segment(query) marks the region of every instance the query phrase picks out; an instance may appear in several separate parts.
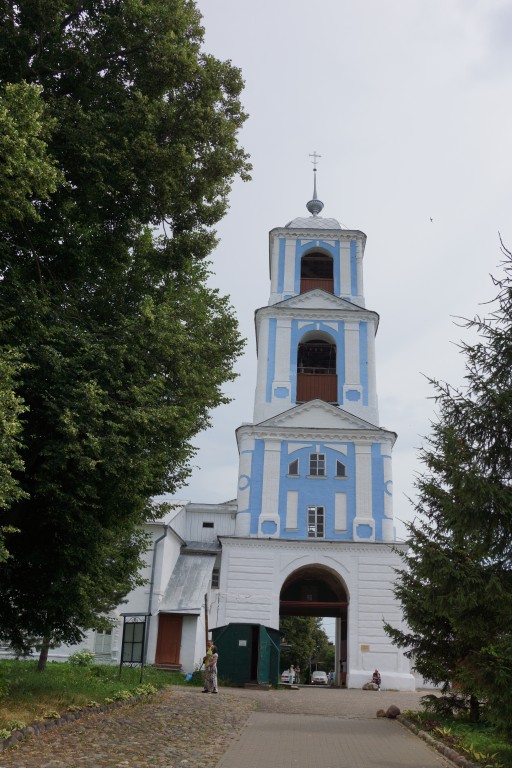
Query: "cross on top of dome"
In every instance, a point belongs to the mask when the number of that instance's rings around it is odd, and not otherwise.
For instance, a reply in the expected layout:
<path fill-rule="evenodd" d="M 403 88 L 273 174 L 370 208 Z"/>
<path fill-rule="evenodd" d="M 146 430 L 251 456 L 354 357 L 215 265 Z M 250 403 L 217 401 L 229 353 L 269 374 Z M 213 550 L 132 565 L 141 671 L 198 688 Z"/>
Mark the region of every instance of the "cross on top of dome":
<path fill-rule="evenodd" d="M 292 229 L 333 229 L 338 230 L 342 228 L 340 224 L 336 219 L 330 218 L 324 218 L 318 215 L 324 207 L 323 202 L 318 199 L 317 195 L 316 180 L 316 176 L 318 161 L 322 156 L 315 151 L 308 156 L 312 158 L 314 177 L 314 183 L 313 198 L 308 202 L 306 206 L 311 215 L 310 217 L 298 217 L 287 223 L 284 227 Z"/>
<path fill-rule="evenodd" d="M 316 180 L 316 176 L 318 160 L 322 157 L 315 151 L 308 156 L 314 159 L 310 160 L 313 164 L 314 181 L 314 185 L 313 198 L 308 202 L 306 206 L 308 210 L 313 216 L 317 216 L 322 210 L 324 205 L 317 197 Z"/>

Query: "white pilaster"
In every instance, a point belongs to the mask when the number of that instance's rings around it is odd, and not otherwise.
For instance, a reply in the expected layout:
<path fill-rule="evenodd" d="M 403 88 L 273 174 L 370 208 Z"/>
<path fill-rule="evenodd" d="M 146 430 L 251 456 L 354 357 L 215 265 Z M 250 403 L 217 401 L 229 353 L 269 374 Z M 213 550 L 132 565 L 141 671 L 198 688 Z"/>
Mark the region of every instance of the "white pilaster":
<path fill-rule="evenodd" d="M 375 346 L 375 338 L 376 328 L 374 322 L 368 322 L 368 348 L 367 352 L 368 366 L 368 404 L 370 409 L 373 409 L 373 418 L 368 418 L 371 422 L 377 425 L 379 424 L 376 373 Z"/>
<path fill-rule="evenodd" d="M 395 537 L 393 513 L 393 500 L 392 491 L 393 487 L 392 478 L 392 470 L 391 445 L 386 444 L 382 446 L 383 454 L 384 494 L 384 518 L 382 522 L 382 535 L 383 541 L 390 542 L 394 541 Z"/>
<path fill-rule="evenodd" d="M 346 410 L 352 410 L 355 406 L 358 410 L 361 404 L 362 390 L 360 379 L 359 321 L 354 322 L 346 321 L 345 324 L 345 382 L 343 388 L 343 398 Z M 347 391 L 357 391 L 359 394 L 359 401 L 352 401 L 347 399 Z"/>
<path fill-rule="evenodd" d="M 279 402 L 278 410 L 281 411 L 290 407 L 291 399 L 290 362 L 291 332 L 291 319 L 287 318 L 278 318 L 276 334 L 275 369 L 272 390 L 272 400 L 277 399 Z M 282 391 L 287 390 L 289 394 L 285 397 L 277 397 L 275 393 L 277 389 Z M 277 404 L 273 404 L 273 411 Z"/>
<path fill-rule="evenodd" d="M 275 301 L 280 299 L 277 293 L 278 288 L 279 270 L 279 238 L 272 238 L 271 241 L 270 268 L 271 284 L 271 298 L 270 296 L 269 304 L 275 303 Z"/>
<path fill-rule="evenodd" d="M 242 437 L 240 447 L 237 499 L 237 514 L 235 528 L 235 535 L 240 536 L 248 536 L 250 532 L 250 489 L 252 477 L 252 461 L 255 442 L 252 437 L 246 435 Z"/>
<path fill-rule="evenodd" d="M 295 260 L 296 244 L 294 240 L 288 239 L 287 238 L 285 246 L 285 269 L 284 276 L 283 295 L 295 295 Z"/>
<path fill-rule="evenodd" d="M 265 409 L 266 387 L 268 364 L 269 325 L 269 318 L 263 318 L 260 327 L 258 341 L 258 355 L 257 378 L 255 394 L 254 417 L 254 422 L 257 423 L 265 418 Z"/>
<path fill-rule="evenodd" d="M 342 242 L 340 245 L 340 275 L 341 295 L 349 297 L 351 292 L 351 275 L 350 252 L 350 246 L 348 242 Z"/>
<path fill-rule="evenodd" d="M 363 268 L 363 246 L 361 241 L 358 237 L 356 248 L 356 258 L 357 278 L 358 294 L 357 298 L 357 302 L 359 306 L 365 306 L 364 293 Z"/>
<path fill-rule="evenodd" d="M 281 441 L 276 439 L 265 439 L 263 474 L 262 503 L 262 508 L 259 519 L 258 531 L 258 535 L 262 537 L 278 538 L 280 534 L 280 524 L 278 507 L 279 489 Z M 270 533 L 262 531 L 263 523 L 266 521 L 275 523 L 275 530 Z"/>

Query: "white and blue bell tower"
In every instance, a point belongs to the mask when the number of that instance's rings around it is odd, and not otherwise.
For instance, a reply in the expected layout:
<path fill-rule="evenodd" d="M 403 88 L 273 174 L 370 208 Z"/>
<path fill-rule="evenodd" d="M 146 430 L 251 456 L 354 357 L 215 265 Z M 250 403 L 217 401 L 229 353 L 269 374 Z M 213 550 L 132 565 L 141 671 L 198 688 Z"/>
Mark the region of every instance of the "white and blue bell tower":
<path fill-rule="evenodd" d="M 381 671 L 384 686 L 408 691 L 416 686 L 407 660 L 384 633 L 383 620 L 400 627 L 404 619 L 393 593 L 395 570 L 402 564 L 398 551 L 406 546 L 395 541 L 392 499 L 392 450 L 397 434 L 379 425 L 375 362 L 375 342 L 379 316 L 364 305 L 363 265 L 366 237 L 362 231 L 343 228 L 337 220 L 320 216 L 324 204 L 317 199 L 315 179 L 313 199 L 306 205 L 310 216 L 296 218 L 269 233 L 270 296 L 268 304 L 255 312 L 258 363 L 253 422 L 238 427 L 239 471 L 234 534 L 218 536 L 222 551 L 218 600 L 210 623 L 241 632 L 240 643 L 245 643 L 246 625 L 278 631 L 281 616 L 314 616 L 335 618 L 336 684 L 359 687 L 369 680 L 375 667 Z"/>
<path fill-rule="evenodd" d="M 375 363 L 375 342 L 379 316 L 365 306 L 363 286 L 363 263 L 366 235 L 358 230 L 343 229 L 336 219 L 320 217 L 324 204 L 317 199 L 315 178 L 313 199 L 306 206 L 311 215 L 294 219 L 285 226 L 271 230 L 269 237 L 269 258 L 271 291 L 268 305 L 255 311 L 258 363 L 253 425 L 244 424 L 237 431 L 240 460 L 238 494 L 237 535 L 285 539 L 379 542 L 394 542 L 391 455 L 396 434 L 379 426 Z"/>

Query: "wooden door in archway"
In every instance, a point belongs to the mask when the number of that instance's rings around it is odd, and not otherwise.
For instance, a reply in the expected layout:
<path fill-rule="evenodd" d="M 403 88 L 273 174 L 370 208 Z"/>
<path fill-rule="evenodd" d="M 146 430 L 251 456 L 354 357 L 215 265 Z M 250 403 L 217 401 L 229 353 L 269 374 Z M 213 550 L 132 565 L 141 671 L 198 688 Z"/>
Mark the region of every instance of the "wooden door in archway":
<path fill-rule="evenodd" d="M 159 619 L 156 654 L 155 663 L 163 665 L 179 665 L 180 661 L 180 654 L 183 618 L 181 615 L 160 613 Z"/>

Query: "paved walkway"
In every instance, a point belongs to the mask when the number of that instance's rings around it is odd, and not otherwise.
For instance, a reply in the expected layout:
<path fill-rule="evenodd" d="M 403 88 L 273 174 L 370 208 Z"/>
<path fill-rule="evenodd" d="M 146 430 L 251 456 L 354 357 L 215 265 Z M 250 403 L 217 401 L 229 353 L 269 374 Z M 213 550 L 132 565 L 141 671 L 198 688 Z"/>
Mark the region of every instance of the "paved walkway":
<path fill-rule="evenodd" d="M 451 764 L 398 722 L 385 718 L 376 718 L 377 709 L 386 709 L 391 704 L 396 704 L 402 710 L 419 708 L 419 698 L 426 692 L 379 692 L 356 690 L 344 690 L 303 687 L 299 691 L 251 692 L 258 709 L 252 713 L 238 740 L 231 745 L 217 764 L 217 768 L 330 768 L 440 768 Z"/>
<path fill-rule="evenodd" d="M 200 694 L 200 689 L 175 687 L 157 695 L 150 701 L 144 700 L 101 714 L 94 714 L 66 725 L 53 728 L 21 744 L 18 749 L 0 753 L 0 768 L 257 768 L 377 768 L 441 768 L 450 764 L 396 721 L 376 718 L 376 710 L 394 703 L 402 710 L 417 708 L 421 693 L 380 692 L 303 687 L 299 690 L 255 691 L 236 689 L 221 689 L 218 696 Z"/>

